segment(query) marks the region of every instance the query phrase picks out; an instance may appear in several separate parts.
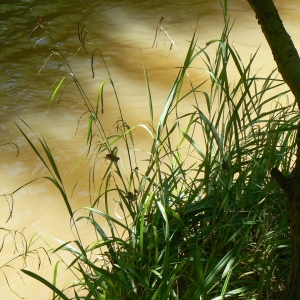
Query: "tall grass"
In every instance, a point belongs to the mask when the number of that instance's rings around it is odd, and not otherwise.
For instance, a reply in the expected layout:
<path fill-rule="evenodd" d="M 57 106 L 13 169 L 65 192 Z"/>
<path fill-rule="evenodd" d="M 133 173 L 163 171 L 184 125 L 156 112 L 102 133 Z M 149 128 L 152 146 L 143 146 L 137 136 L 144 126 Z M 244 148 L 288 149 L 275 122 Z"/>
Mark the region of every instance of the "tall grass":
<path fill-rule="evenodd" d="M 287 217 L 282 193 L 269 176 L 270 169 L 277 166 L 286 176 L 293 163 L 296 124 L 299 117 L 293 114 L 294 106 L 284 102 L 287 91 L 276 93 L 277 88 L 284 85 L 283 81 L 276 78 L 276 70 L 272 71 L 266 78 L 261 78 L 250 70 L 257 52 L 246 63 L 242 62 L 237 51 L 229 42 L 230 27 L 227 18 L 227 4 L 225 0 L 224 11 L 225 26 L 220 39 L 210 41 L 203 47 L 197 43 L 196 32 L 192 38 L 185 58 L 172 87 L 156 126 L 153 119 L 153 106 L 150 86 L 145 67 L 145 77 L 149 98 L 150 125 L 139 125 L 152 140 L 151 148 L 145 149 L 149 154 L 149 161 L 145 169 L 138 169 L 135 156 L 134 131 L 137 126 L 129 127 L 124 119 L 116 88 L 102 55 L 94 40 L 90 40 L 95 47 L 92 59 L 92 66 L 96 52 L 100 53 L 109 78 L 100 84 L 96 105 L 91 102 L 65 59 L 57 49 L 52 50 L 51 55 L 59 55 L 69 70 L 58 85 L 53 94 L 52 101 L 68 75 L 73 79 L 84 101 L 88 114 L 87 155 L 94 163 L 91 170 L 91 183 L 96 184 L 96 172 L 95 165 L 105 153 L 107 170 L 97 188 L 98 194 L 89 207 L 82 208 L 82 215 L 76 218 L 57 166 L 45 139 L 37 138 L 46 154 L 46 159 L 28 136 L 29 126 L 24 122 L 17 123 L 21 132 L 48 170 L 50 175 L 45 177 L 58 188 L 67 207 L 73 227 L 84 220 L 90 223 L 94 243 L 84 244 L 77 230 L 77 239 L 70 241 L 57 241 L 61 244 L 51 252 L 69 251 L 75 259 L 66 263 L 68 268 L 74 271 L 74 281 L 64 289 L 56 286 L 57 264 L 52 284 L 30 270 L 22 269 L 24 273 L 35 278 L 49 287 L 53 292 L 53 299 L 205 299 L 274 299 L 283 292 L 288 268 L 289 235 Z M 100 115 L 101 107 L 106 100 L 104 90 L 106 84 L 112 84 L 120 114 L 118 135 L 108 135 L 104 130 Z M 201 61 L 205 66 L 198 73 L 208 74 L 205 82 L 193 82 L 188 71 Z M 90 34 L 85 27 L 79 29 L 79 39 L 84 49 Z M 117 198 L 118 211 L 122 212 L 123 221 L 111 211 L 109 202 Z M 181 115 L 180 108 L 192 96 L 195 103 Z M 228 69 L 229 65 L 237 71 L 233 81 Z M 127 154 L 122 157 L 117 150 L 124 146 Z M 190 90 L 185 94 L 182 87 L 190 84 Z M 98 208 L 99 203 L 105 203 L 105 211 Z M 129 168 L 123 168 L 124 160 L 128 160 Z M 107 223 L 109 230 L 104 231 L 103 220 Z M 215 55 L 208 54 L 211 49 L 215 49 Z"/>

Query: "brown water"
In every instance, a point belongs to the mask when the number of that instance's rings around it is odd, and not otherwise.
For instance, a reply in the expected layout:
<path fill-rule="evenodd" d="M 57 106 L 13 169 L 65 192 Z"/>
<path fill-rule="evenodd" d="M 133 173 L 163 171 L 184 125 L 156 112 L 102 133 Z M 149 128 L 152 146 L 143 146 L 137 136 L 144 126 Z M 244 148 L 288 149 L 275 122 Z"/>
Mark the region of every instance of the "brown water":
<path fill-rule="evenodd" d="M 100 82 L 108 77 L 98 56 L 95 61 L 96 71 L 93 80 L 90 65 L 91 51 L 87 54 L 82 51 L 72 58 L 78 48 L 77 25 L 79 21 L 88 27 L 102 51 L 117 89 L 125 119 L 130 125 L 149 122 L 147 93 L 144 79 L 141 52 L 142 52 L 150 80 L 156 115 L 158 116 L 177 73 L 176 67 L 181 65 L 181 60 L 174 46 L 170 52 L 170 43 L 162 33 L 159 37 L 157 46 L 152 48 L 157 24 L 161 16 L 164 16 L 163 26 L 174 42 L 181 56 L 184 57 L 190 40 L 195 30 L 198 16 L 199 45 L 204 46 L 207 41 L 219 38 L 223 27 L 223 19 L 219 2 L 212 0 L 184 1 L 97 1 L 61 1 L 63 4 L 40 1 L 10 1 L 2 0 L 0 16 L 1 32 L 0 73 L 1 79 L 0 102 L 0 144 L 14 142 L 19 146 L 20 154 L 16 158 L 16 147 L 11 144 L 0 147 L 0 194 L 9 194 L 28 181 L 48 174 L 39 160 L 22 137 L 15 124 L 21 124 L 20 117 L 40 136 L 42 133 L 53 152 L 65 182 L 69 195 L 72 188 L 81 175 L 85 174 L 72 199 L 72 208 L 76 209 L 89 204 L 87 187 L 88 169 L 88 162 L 83 161 L 73 173 L 70 172 L 85 151 L 86 123 L 81 123 L 76 137 L 75 132 L 78 120 L 84 111 L 82 101 L 73 84 L 67 86 L 58 105 L 57 99 L 52 103 L 51 110 L 47 110 L 54 83 L 58 75 L 65 71 L 57 58 L 51 59 L 44 69 L 38 74 L 48 55 L 47 50 L 51 48 L 57 48 L 65 54 L 90 99 L 95 102 Z M 52 235 L 64 240 L 72 239 L 67 211 L 62 199 L 50 182 L 39 180 L 19 191 L 14 196 L 14 210 L 12 220 L 5 224 L 8 214 L 6 198 L 1 196 L 0 226 L 12 229 L 27 227 L 26 234 L 36 231 L 45 234 Z M 263 67 L 262 74 L 266 74 L 275 67 L 271 52 L 268 48 L 253 13 L 245 0 L 229 0 L 229 8 L 232 19 L 236 18 L 231 40 L 243 58 L 247 61 L 252 53 L 260 46 L 254 72 Z M 8 268 L 3 268 L 9 279 L 10 284 L 20 296 L 32 299 L 51 299 L 51 294 L 40 285 L 25 277 L 25 286 L 15 271 Z M 278 1 L 277 4 L 283 20 L 296 45 L 300 46 L 297 14 L 300 4 L 296 1 Z M 105 98 L 105 108 L 102 119 L 106 129 L 111 133 L 118 118 L 117 104 L 109 88 Z M 20 299 L 7 288 L 5 277 L 0 274 L 0 299 Z M 7 241 L 7 245 L 1 253 L 0 263 L 7 261 L 12 255 L 12 243 Z M 147 138 L 143 132 L 138 131 L 139 147 L 145 146 Z M 42 15 L 42 26 L 36 29 L 27 43 L 27 39 Z M 46 261 L 42 273 L 51 281 L 48 265 Z M 29 259 L 28 263 L 32 271 L 36 269 L 37 264 Z M 201 80 L 202 76 L 199 71 L 192 79 Z M 99 178 L 103 168 L 99 166 Z M 20 260 L 16 265 L 20 267 Z"/>

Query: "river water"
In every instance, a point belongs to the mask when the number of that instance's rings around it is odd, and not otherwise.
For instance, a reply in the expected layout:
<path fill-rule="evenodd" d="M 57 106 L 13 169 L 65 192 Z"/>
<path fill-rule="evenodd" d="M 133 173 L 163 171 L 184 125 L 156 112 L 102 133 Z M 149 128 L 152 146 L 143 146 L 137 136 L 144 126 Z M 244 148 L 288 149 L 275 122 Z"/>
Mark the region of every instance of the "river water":
<path fill-rule="evenodd" d="M 78 122 L 85 110 L 79 94 L 72 83 L 65 86 L 62 96 L 58 94 L 48 111 L 49 102 L 58 77 L 67 70 L 57 56 L 47 60 L 51 49 L 58 49 L 67 59 L 89 98 L 95 103 L 100 83 L 108 77 L 99 57 L 95 56 L 95 77 L 92 78 L 91 62 L 92 46 L 86 44 L 88 53 L 79 48 L 77 25 L 86 26 L 91 33 L 86 40 L 93 37 L 101 50 L 116 86 L 125 121 L 131 125 L 150 122 L 147 93 L 143 70 L 142 53 L 150 81 L 156 118 L 162 108 L 181 62 L 180 56 L 184 57 L 198 21 L 198 44 L 204 46 L 207 41 L 219 38 L 223 27 L 223 18 L 219 1 L 211 0 L 185 1 L 82 1 L 78 0 L 52 1 L 24 0 L 12 1 L 2 0 L 0 16 L 1 31 L 0 74 L 1 79 L 0 102 L 0 145 L 0 190 L 1 199 L 0 226 L 14 230 L 26 227 L 25 234 L 29 235 L 36 232 L 66 240 L 72 238 L 67 210 L 61 197 L 48 180 L 38 180 L 14 194 L 12 219 L 5 223 L 9 215 L 8 204 L 12 203 L 9 195 L 19 187 L 36 178 L 49 175 L 18 129 L 16 123 L 20 125 L 36 143 L 34 135 L 21 121 L 26 122 L 39 137 L 44 136 L 53 153 L 69 194 L 80 177 L 84 175 L 73 196 L 71 204 L 74 210 L 89 204 L 88 181 L 89 162 L 83 159 L 78 168 L 71 172 L 79 159 L 84 155 L 87 127 L 84 117 L 76 133 Z M 262 69 L 262 74 L 266 74 L 276 66 L 252 11 L 245 0 L 231 0 L 229 4 L 229 13 L 235 24 L 230 39 L 245 61 L 260 47 L 254 70 Z M 24 277 L 25 286 L 18 274 L 9 267 L 2 267 L 13 289 L 21 296 L 30 299 L 51 299 L 51 294 L 32 280 Z M 286 27 L 298 47 L 300 42 L 297 13 L 300 5 L 297 1 L 278 1 L 276 4 Z M 104 102 L 103 124 L 108 132 L 113 132 L 119 116 L 116 102 L 109 87 Z M 0 274 L 1 299 L 20 299 L 7 288 L 5 276 Z M 13 244 L 8 237 L 0 259 L 1 264 L 13 257 Z M 171 43 L 162 31 L 153 48 L 157 23 L 163 15 L 163 27 L 175 43 L 170 51 Z M 143 132 L 137 131 L 136 137 L 141 148 L 147 144 L 147 139 Z M 49 265 L 46 261 L 41 273 L 49 278 Z M 32 270 L 36 270 L 37 264 L 34 260 L 28 260 Z M 21 267 L 20 260 L 9 265 Z M 201 74 L 195 74 L 194 80 L 201 80 Z"/>

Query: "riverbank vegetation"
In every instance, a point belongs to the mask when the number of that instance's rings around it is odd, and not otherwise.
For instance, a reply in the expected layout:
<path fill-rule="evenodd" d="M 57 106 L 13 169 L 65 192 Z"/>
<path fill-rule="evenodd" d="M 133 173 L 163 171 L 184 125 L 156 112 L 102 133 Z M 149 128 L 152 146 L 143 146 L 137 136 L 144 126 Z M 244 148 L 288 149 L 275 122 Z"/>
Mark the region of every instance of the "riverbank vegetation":
<path fill-rule="evenodd" d="M 48 250 L 52 258 L 63 250 L 68 252 L 74 257 L 69 261 L 63 260 L 67 268 L 74 270 L 74 280 L 63 288 L 56 283 L 58 262 L 54 270 L 53 282 L 49 282 L 33 271 L 26 268 L 21 271 L 51 288 L 54 299 L 214 299 L 278 299 L 284 293 L 289 264 L 290 241 L 287 214 L 282 192 L 269 173 L 272 168 L 280 168 L 286 176 L 292 168 L 295 140 L 295 131 L 299 116 L 293 113 L 295 104 L 288 103 L 287 91 L 276 92 L 278 88 L 285 86 L 275 70 L 263 78 L 251 70 L 257 52 L 245 63 L 240 58 L 238 52 L 229 42 L 230 26 L 227 16 L 227 2 L 223 1 L 225 26 L 219 40 L 208 41 L 205 45 L 198 45 L 196 32 L 190 42 L 189 48 L 157 122 L 153 116 L 153 101 L 146 66 L 144 70 L 146 86 L 149 97 L 149 123 L 130 127 L 122 116 L 122 104 L 118 99 L 118 93 L 101 52 L 85 27 L 79 27 L 79 39 L 83 50 L 88 42 L 93 44 L 92 67 L 96 52 L 100 54 L 109 78 L 100 84 L 96 104 L 91 102 L 65 59 L 58 50 L 52 50 L 51 54 L 60 56 L 69 71 L 58 84 L 51 100 L 57 95 L 64 83 L 65 78 L 71 77 L 80 92 L 88 114 L 87 157 L 92 163 L 90 176 L 91 184 L 98 192 L 90 207 L 85 207 L 75 216 L 69 197 L 51 151 L 43 137 L 37 140 L 43 150 L 43 154 L 31 138 L 31 128 L 23 121 L 17 122 L 20 131 L 48 170 L 50 175 L 44 177 L 57 187 L 68 210 L 75 239 L 71 241 L 60 241 L 57 248 Z M 106 100 L 104 87 L 109 84 L 113 87 L 119 108 L 118 135 L 107 135 L 101 120 L 101 110 Z M 136 159 L 135 131 L 137 127 L 142 128 L 152 142 L 149 149 L 142 149 L 148 156 L 146 167 L 140 168 Z M 84 221 L 90 223 L 94 243 L 84 244 L 76 225 Z M 195 70 L 207 75 L 203 82 L 194 82 L 189 73 L 197 60 L 202 60 L 206 67 Z M 97 187 L 97 164 L 103 156 L 101 163 L 107 168 Z M 189 112 L 181 113 L 180 107 L 186 105 L 186 99 L 195 99 Z M 190 84 L 189 92 L 182 91 L 184 84 Z M 117 205 L 116 213 L 111 211 L 111 202 Z M 105 203 L 105 210 L 99 210 L 99 203 Z M 234 72 L 234 78 L 229 74 L 228 65 Z"/>

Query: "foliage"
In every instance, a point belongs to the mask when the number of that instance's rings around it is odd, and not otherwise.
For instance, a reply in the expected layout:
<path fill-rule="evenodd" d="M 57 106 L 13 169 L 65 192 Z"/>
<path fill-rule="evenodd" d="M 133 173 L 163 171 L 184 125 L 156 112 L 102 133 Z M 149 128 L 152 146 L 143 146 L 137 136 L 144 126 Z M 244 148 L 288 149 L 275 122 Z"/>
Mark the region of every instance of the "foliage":
<path fill-rule="evenodd" d="M 53 299 L 69 299 L 68 291 L 74 291 L 73 299 L 224 299 L 272 299 L 283 291 L 287 273 L 289 244 L 288 219 L 280 190 L 268 175 L 272 167 L 279 167 L 286 176 L 292 168 L 296 125 L 299 116 L 293 115 L 294 105 L 281 103 L 288 91 L 275 94 L 277 89 L 285 83 L 277 78 L 275 69 L 266 79 L 252 74 L 251 68 L 256 53 L 245 66 L 237 52 L 228 41 L 230 30 L 225 4 L 224 12 L 225 26 L 220 39 L 209 41 L 203 49 L 197 45 L 196 32 L 192 38 L 185 59 L 163 108 L 157 126 L 154 125 L 152 96 L 146 69 L 145 74 L 149 98 L 150 125 L 140 125 L 152 140 L 147 167 L 143 170 L 136 168 L 134 127 L 129 127 L 123 118 L 121 106 L 113 81 L 100 50 L 93 39 L 94 54 L 99 51 L 108 74 L 108 79 L 100 84 L 96 106 L 91 103 L 69 65 L 58 50 L 52 50 L 51 55 L 59 55 L 69 69 L 69 75 L 74 81 L 84 101 L 88 114 L 87 156 L 94 162 L 91 172 L 91 181 L 95 185 L 95 165 L 103 154 L 108 162 L 106 171 L 97 189 L 98 194 L 90 207 L 84 207 L 81 216 L 75 217 L 61 177 L 50 149 L 44 139 L 38 138 L 48 159 L 43 157 L 26 132 L 30 127 L 24 122 L 18 125 L 20 131 L 48 169 L 50 176 L 44 177 L 54 183 L 63 197 L 78 238 L 73 241 L 58 241 L 61 245 L 52 252 L 68 251 L 75 257 L 68 265 L 76 277 L 71 285 L 62 289 L 56 287 L 55 280 L 51 283 L 27 269 L 23 269 L 24 273 L 35 278 L 53 290 Z M 107 83 L 112 85 L 120 110 L 119 135 L 107 135 L 101 122 L 100 111 L 105 99 L 104 87 Z M 94 242 L 87 245 L 82 242 L 76 225 L 85 219 L 93 227 Z M 189 72 L 201 59 L 205 66 L 196 71 L 207 74 L 207 80 L 196 84 L 190 79 Z M 110 212 L 110 203 L 117 198 L 118 209 L 123 213 L 123 221 Z M 182 115 L 179 108 L 193 96 L 194 102 L 190 111 Z M 86 45 L 89 32 L 80 27 L 79 34 L 82 49 Z M 233 82 L 228 70 L 229 63 L 237 72 Z M 65 75 L 53 94 L 53 99 L 63 83 Z M 208 53 L 211 47 L 216 47 L 214 56 Z M 126 155 L 122 157 L 120 149 L 125 145 Z M 101 211 L 98 207 L 100 202 L 105 204 L 105 210 Z M 182 92 L 187 83 L 191 89 L 186 93 Z M 121 167 L 126 159 L 129 163 L 127 169 Z M 109 232 L 105 231 L 103 220 L 108 224 Z"/>

